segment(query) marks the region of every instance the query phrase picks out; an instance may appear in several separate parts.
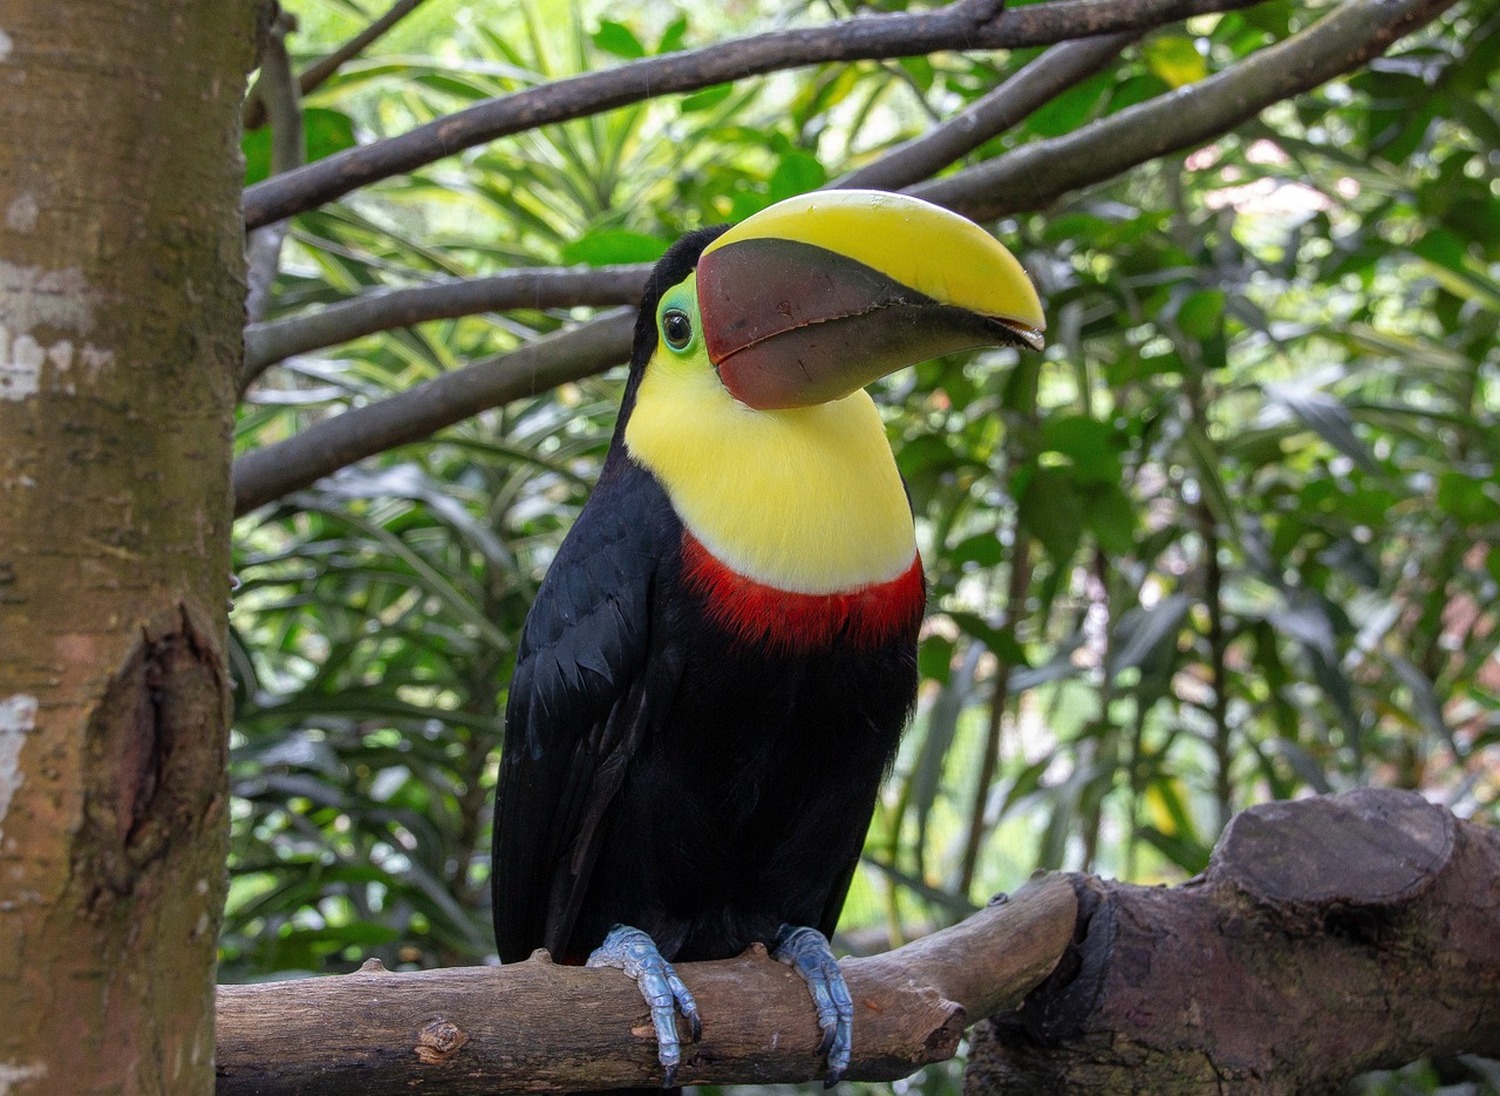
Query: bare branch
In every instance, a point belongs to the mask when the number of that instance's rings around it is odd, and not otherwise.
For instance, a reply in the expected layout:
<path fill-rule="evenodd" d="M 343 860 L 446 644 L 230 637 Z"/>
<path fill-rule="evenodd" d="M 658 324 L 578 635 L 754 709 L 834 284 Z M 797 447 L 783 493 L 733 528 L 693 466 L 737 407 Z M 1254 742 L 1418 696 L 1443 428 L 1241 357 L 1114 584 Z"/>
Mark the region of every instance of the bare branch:
<path fill-rule="evenodd" d="M 1102 180 L 1157 155 L 1199 144 L 1235 127 L 1272 103 L 1312 88 L 1371 59 L 1397 39 L 1448 8 L 1456 0 L 1350 0 L 1311 27 L 1200 82 L 1123 111 L 1061 138 L 1032 142 L 996 160 L 905 190 L 981 220 L 1044 207 L 1066 192 Z M 344 443 L 336 450 L 325 451 L 294 438 L 241 458 L 237 475 L 237 513 L 261 505 L 349 462 L 382 450 L 375 438 L 399 435 L 401 442 L 413 440 L 422 433 L 400 429 L 386 403 L 425 408 L 423 387 L 378 405 L 350 411 L 307 432 L 331 430 L 345 418 Z M 619 361 L 628 349 L 628 338 L 622 334 L 607 349 L 595 343 L 594 365 L 557 363 L 551 350 L 537 351 L 549 364 L 537 377 L 556 374 L 558 380 L 575 379 Z M 421 420 L 428 432 L 453 422 L 424 409 Z M 367 432 L 366 421 L 381 423 L 379 430 Z M 463 374 L 458 372 L 431 384 L 443 384 Z M 1049 3 L 1025 11 L 1060 7 Z M 350 455 L 335 462 L 332 452 Z"/>
<path fill-rule="evenodd" d="M 833 182 L 833 187 L 899 190 L 925 180 L 974 149 L 1013 126 L 1066 89 L 1098 72 L 1142 33 L 1129 31 L 1059 44 L 1050 49 L 949 120 L 925 134 L 894 149 L 880 159 Z"/>
<path fill-rule="evenodd" d="M 483 360 L 375 404 L 352 410 L 318 423 L 287 440 L 244 455 L 235 462 L 236 514 L 243 514 L 357 460 L 421 438 L 490 407 L 549 389 L 559 384 L 599 372 L 628 358 L 634 321 L 633 310 L 616 310 L 571 330 L 545 337 L 514 351 Z"/>
<path fill-rule="evenodd" d="M 1314 25 L 1199 82 L 1126 109 L 1063 136 L 1029 143 L 1003 156 L 946 177 L 909 188 L 907 192 L 981 220 L 1042 208 L 1065 192 L 1105 180 L 1155 157 L 1201 144 L 1250 119 L 1271 104 L 1312 89 L 1363 64 L 1452 5 L 1456 0 L 1347 0 Z"/>
<path fill-rule="evenodd" d="M 723 82 L 821 62 L 865 60 L 924 54 L 946 49 L 973 50 L 1034 46 L 1118 31 L 1147 28 L 1202 13 L 1246 6 L 1253 0 L 1057 0 L 1002 12 L 1000 0 L 960 0 L 937 11 L 863 16 L 819 27 L 772 32 L 687 51 L 644 59 L 603 72 L 589 73 L 494 99 L 375 144 L 335 154 L 287 176 L 258 183 L 247 190 L 244 205 L 247 227 L 254 228 L 317 206 L 374 181 L 410 171 L 448 155 L 503 136 L 669 94 L 692 91 Z"/>
<path fill-rule="evenodd" d="M 637 304 L 650 269 L 650 264 L 626 264 L 591 268 L 537 268 L 513 270 L 493 276 L 411 288 L 373 291 L 321 309 L 246 328 L 246 359 L 241 378 L 242 391 L 269 366 L 288 357 L 369 334 L 426 321 L 521 308 L 540 309 L 586 306 L 602 307 Z"/>
<path fill-rule="evenodd" d="M 300 100 L 286 47 L 286 35 L 295 25 L 293 18 L 283 11 L 272 24 L 263 47 L 261 65 L 261 85 L 272 123 L 272 137 L 270 170 L 273 175 L 293 170 L 305 163 L 305 138 Z M 253 321 L 263 316 L 269 305 L 288 225 L 286 220 L 249 232 L 246 244 L 248 289 L 246 303 L 246 315 Z"/>
<path fill-rule="evenodd" d="M 327 1096 L 403 1094 L 439 1079 L 446 1094 L 588 1089 L 661 1083 L 650 1023 L 637 989 L 616 971 L 552 965 L 544 956 L 516 965 L 396 974 L 379 969 L 333 978 L 218 988 L 217 1050 L 218 1096 L 269 1096 L 314 1090 Z M 952 1054 L 968 1021 L 1013 1004 L 1052 969 L 1071 938 L 1077 915 L 1073 886 L 1060 876 L 1034 885 L 950 928 L 885 955 L 842 963 L 856 1005 L 854 1079 L 895 1079 Z M 678 966 L 705 1017 L 701 1042 L 687 1045 L 682 1072 L 688 1083 L 803 1081 L 821 1072 L 820 1033 L 804 983 L 791 969 L 756 949 L 736 959 Z"/>
<path fill-rule="evenodd" d="M 492 277 L 413 288 L 370 292 L 323 309 L 249 326 L 246 332 L 246 358 L 240 381 L 242 393 L 267 367 L 288 357 L 373 333 L 431 320 L 507 309 L 635 304 L 651 267 L 648 263 L 585 270 L 541 268 L 508 272 Z M 1065 88 L 1096 72 L 1139 35 L 1135 31 L 1059 44 L 934 131 L 899 147 L 875 162 L 838 180 L 832 185 L 896 190 L 924 179 L 1017 122 Z"/>
<path fill-rule="evenodd" d="M 301 95 L 305 96 L 320 86 L 344 64 L 356 56 L 422 3 L 424 0 L 398 0 L 387 12 L 343 45 L 306 68 L 298 78 Z M 243 125 L 247 130 L 257 128 L 267 122 L 266 107 L 260 81 L 247 94 L 242 113 Z"/>
<path fill-rule="evenodd" d="M 1080 875 L 1052 875 L 953 927 L 886 954 L 842 963 L 856 1005 L 854 1079 L 894 1079 L 951 1055 L 968 1020 L 993 1016 L 975 1032 L 965 1090 L 978 1096 L 1065 1091 L 1284 1094 L 1331 1091 L 1351 1074 L 1432 1054 L 1500 1054 L 1500 939 L 1493 914 L 1500 900 L 1500 837 L 1406 791 L 1362 789 L 1342 795 L 1268 804 L 1241 813 L 1224 833 L 1206 875 L 1175 888 L 1132 886 Z M 436 1084 L 453 1094 L 590 1089 L 660 1084 L 652 1029 L 638 991 L 618 972 L 552 965 L 543 957 L 511 966 L 392 974 L 378 967 L 344 977 L 219 988 L 217 1018 L 219 1096 L 317 1091 L 328 1096 L 386 1096 Z M 735 959 L 679 967 L 703 1010 L 704 1032 L 682 1069 L 689 1082 L 787 1083 L 818 1076 L 820 1035 L 804 985 L 791 970 L 755 949 Z"/>

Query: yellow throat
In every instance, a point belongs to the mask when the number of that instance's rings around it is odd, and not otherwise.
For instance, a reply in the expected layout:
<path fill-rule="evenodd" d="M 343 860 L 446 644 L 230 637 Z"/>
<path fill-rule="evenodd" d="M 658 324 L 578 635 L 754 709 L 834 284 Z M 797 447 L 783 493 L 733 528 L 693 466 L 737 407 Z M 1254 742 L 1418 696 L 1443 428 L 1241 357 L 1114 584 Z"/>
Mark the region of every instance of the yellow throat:
<path fill-rule="evenodd" d="M 702 353 L 679 355 L 659 347 L 643 374 L 624 438 L 632 456 L 657 476 L 686 528 L 719 560 L 740 575 L 775 588 L 807 594 L 835 593 L 893 580 L 911 568 L 916 552 L 912 516 L 880 416 L 870 396 L 862 390 L 830 403 L 775 411 L 756 411 L 735 400 L 724 388 Z M 696 292 L 692 277 L 676 289 Z"/>

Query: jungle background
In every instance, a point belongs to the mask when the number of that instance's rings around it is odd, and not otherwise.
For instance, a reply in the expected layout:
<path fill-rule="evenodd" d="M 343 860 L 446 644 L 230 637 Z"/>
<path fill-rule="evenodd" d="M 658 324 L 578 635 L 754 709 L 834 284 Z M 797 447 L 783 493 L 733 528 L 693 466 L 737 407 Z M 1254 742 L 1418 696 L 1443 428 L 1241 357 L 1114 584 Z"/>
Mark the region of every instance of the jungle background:
<path fill-rule="evenodd" d="M 1373 784 L 1416 789 L 1465 817 L 1493 820 L 1500 809 L 1500 595 L 1500 5 L 1465 0 L 1361 70 L 1271 108 L 1212 142 L 1062 197 L 1041 211 L 985 221 L 1033 273 L 1049 316 L 1047 353 L 957 355 L 896 375 L 876 393 L 912 497 L 930 589 L 919 710 L 879 806 L 841 928 L 846 949 L 876 951 L 959 918 L 1040 868 L 1066 867 L 1142 882 L 1178 882 L 1201 870 L 1228 815 L 1254 802 Z M 476 963 L 492 958 L 488 905 L 489 812 L 511 656 L 533 592 L 600 468 L 623 374 L 618 368 L 531 394 L 343 470 L 241 518 L 235 538 L 232 878 L 221 945 L 222 981 L 344 971 L 375 955 L 393 969 Z M 297 216 L 252 291 L 251 345 L 356 294 L 450 284 L 521 268 L 649 263 L 687 228 L 739 219 L 776 200 L 841 180 L 975 103 L 1043 52 L 1035 49 L 813 66 L 633 105 L 481 145 Z M 424 3 L 303 97 L 304 149 L 287 152 L 264 124 L 246 131 L 247 178 L 397 134 L 480 101 L 566 76 L 768 29 L 816 25 L 872 9 L 842 1 Z M 237 451 L 262 450 L 348 408 L 359 408 L 594 316 L 583 304 L 439 318 L 260 363 L 238 415 Z M 1297 32 L 1337 5 L 1275 0 L 1150 31 L 954 165 L 985 162 L 1191 85 Z M 386 6 L 342 0 L 286 0 L 285 45 L 298 71 L 360 34 Z M 1438 1075 L 1422 1065 L 1369 1085 L 1429 1092 Z M 956 1088 L 960 1062 L 893 1087 Z"/>

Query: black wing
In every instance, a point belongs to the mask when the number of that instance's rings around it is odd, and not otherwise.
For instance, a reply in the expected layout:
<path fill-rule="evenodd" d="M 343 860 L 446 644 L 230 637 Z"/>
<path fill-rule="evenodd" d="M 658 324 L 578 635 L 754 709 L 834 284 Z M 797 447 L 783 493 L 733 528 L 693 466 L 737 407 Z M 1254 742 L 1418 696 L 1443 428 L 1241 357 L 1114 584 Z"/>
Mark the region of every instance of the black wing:
<path fill-rule="evenodd" d="M 510 688 L 496 805 L 492 884 L 497 945 L 502 962 L 520 961 L 541 946 L 563 959 L 599 846 L 599 827 L 658 705 L 661 680 L 646 688 L 654 591 L 661 567 L 680 552 L 681 526 L 653 476 L 616 453 L 545 577 L 524 628 Z"/>

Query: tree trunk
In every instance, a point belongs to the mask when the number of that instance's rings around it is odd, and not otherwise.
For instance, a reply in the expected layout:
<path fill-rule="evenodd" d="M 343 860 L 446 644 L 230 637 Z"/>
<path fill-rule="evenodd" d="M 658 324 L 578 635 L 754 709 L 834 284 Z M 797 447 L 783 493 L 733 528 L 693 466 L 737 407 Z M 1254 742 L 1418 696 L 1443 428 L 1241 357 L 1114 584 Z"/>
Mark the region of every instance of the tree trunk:
<path fill-rule="evenodd" d="M 223 625 L 228 582 L 230 428 L 244 311 L 237 113 L 253 51 L 253 0 L 184 5 L 164 0 L 86 0 L 57 4 L 0 2 L 0 419 L 0 1092 L 11 1094 L 209 1092 L 213 1083 L 213 970 L 225 881 L 227 798 L 224 770 L 228 710 Z"/>

